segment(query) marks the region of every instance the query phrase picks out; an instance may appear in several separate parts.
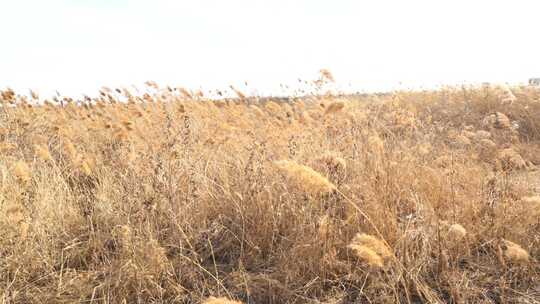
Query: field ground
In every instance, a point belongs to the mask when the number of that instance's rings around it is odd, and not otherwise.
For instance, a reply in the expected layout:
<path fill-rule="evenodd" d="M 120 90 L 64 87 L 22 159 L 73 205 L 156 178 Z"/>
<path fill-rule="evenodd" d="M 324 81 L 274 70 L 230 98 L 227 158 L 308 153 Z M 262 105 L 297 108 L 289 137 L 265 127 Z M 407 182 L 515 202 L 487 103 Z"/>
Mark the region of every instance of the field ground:
<path fill-rule="evenodd" d="M 104 89 L 98 97 L 78 103 L 68 98 L 48 102 L 35 95 L 24 98 L 7 89 L 1 93 L 0 126 L 0 297 L 2 303 L 434 303 L 540 303 L 540 92 L 537 88 L 497 86 L 446 88 L 437 91 L 403 92 L 381 95 L 349 96 L 316 95 L 282 101 L 258 100 L 236 91 L 238 98 L 214 101 L 183 89 L 160 88 L 153 84 L 151 93 L 139 96 L 123 90 Z"/>

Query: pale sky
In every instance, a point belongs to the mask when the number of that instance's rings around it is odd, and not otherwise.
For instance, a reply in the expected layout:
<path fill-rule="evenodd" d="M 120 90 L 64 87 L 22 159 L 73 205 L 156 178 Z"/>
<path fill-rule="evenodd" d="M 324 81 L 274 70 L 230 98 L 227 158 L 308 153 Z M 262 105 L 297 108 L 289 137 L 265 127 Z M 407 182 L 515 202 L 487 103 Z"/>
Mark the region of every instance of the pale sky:
<path fill-rule="evenodd" d="M 63 94 L 94 93 L 103 85 L 111 87 L 138 85 L 149 79 L 165 85 L 212 89 L 248 83 L 247 92 L 276 93 L 280 83 L 295 85 L 298 78 L 314 80 L 320 68 L 331 70 L 340 86 L 357 90 L 376 90 L 392 88 L 401 82 L 409 86 L 426 86 L 470 82 L 524 82 L 530 77 L 540 77 L 540 4 L 538 0 L 485 1 L 465 0 L 440 1 L 436 0 L 365 0 L 287 0 L 194 0 L 190 1 L 154 0 L 0 0 L 0 88 L 11 87 L 22 92 L 30 88 L 49 93 L 57 89 Z"/>

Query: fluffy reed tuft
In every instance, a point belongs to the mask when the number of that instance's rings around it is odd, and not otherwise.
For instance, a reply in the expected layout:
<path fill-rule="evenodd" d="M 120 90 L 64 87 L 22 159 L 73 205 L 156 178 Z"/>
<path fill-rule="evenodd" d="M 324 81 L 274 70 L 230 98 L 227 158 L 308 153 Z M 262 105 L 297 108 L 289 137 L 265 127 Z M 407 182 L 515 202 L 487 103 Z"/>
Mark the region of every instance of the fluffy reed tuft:
<path fill-rule="evenodd" d="M 529 261 L 529 253 L 519 245 L 515 243 L 508 240 L 503 240 L 503 244 L 504 244 L 506 248 L 504 251 L 504 255 L 506 259 L 513 263 L 518 264 L 520 264 L 525 263 Z"/>
<path fill-rule="evenodd" d="M 345 106 L 345 103 L 342 101 L 337 101 L 332 103 L 326 108 L 326 109 L 324 114 L 327 115 L 341 111 Z"/>
<path fill-rule="evenodd" d="M 484 127 L 491 128 L 504 129 L 508 130 L 512 128 L 512 126 L 509 117 L 504 114 L 500 112 L 496 112 L 487 116 L 483 119 L 482 124 Z"/>
<path fill-rule="evenodd" d="M 301 165 L 293 161 L 287 160 L 281 160 L 274 163 L 288 178 L 296 187 L 309 194 L 318 195 L 326 194 L 334 192 L 337 188 L 328 179 L 308 166 Z"/>
<path fill-rule="evenodd" d="M 31 171 L 29 167 L 25 161 L 19 160 L 14 164 L 12 172 L 16 179 L 21 182 L 26 182 L 30 181 L 31 177 Z"/>
<path fill-rule="evenodd" d="M 373 236 L 366 234 L 362 233 L 358 233 L 347 247 L 354 250 L 358 257 L 366 262 L 369 266 L 384 267 L 385 261 L 393 256 L 392 252 L 388 246 L 382 241 Z"/>
<path fill-rule="evenodd" d="M 499 160 L 501 164 L 503 169 L 508 170 L 518 170 L 525 169 L 527 166 L 525 161 L 519 153 L 513 148 L 509 148 L 499 151 L 498 156 L 498 160 Z"/>
<path fill-rule="evenodd" d="M 451 240 L 456 241 L 462 240 L 467 235 L 467 231 L 462 225 L 455 223 L 457 224 L 452 224 L 448 229 L 448 235 Z"/>
<path fill-rule="evenodd" d="M 359 258 L 367 263 L 368 265 L 381 268 L 384 267 L 384 262 L 383 258 L 372 249 L 366 246 L 354 244 L 350 244 L 348 247 L 353 250 L 354 250 L 358 258 Z"/>
<path fill-rule="evenodd" d="M 48 161 L 52 159 L 52 157 L 50 153 L 48 148 L 44 145 L 34 145 L 34 148 L 36 156 L 43 160 Z"/>

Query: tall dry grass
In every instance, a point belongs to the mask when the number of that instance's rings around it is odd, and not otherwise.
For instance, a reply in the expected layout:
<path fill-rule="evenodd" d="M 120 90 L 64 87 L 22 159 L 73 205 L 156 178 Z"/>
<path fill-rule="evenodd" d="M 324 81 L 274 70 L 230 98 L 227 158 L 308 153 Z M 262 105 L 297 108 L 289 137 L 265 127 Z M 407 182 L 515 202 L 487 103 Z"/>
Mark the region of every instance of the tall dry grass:
<path fill-rule="evenodd" d="M 538 303 L 540 296 L 540 211 L 535 171 L 540 162 L 540 92 L 530 87 L 470 87 L 364 96 L 310 96 L 292 102 L 270 101 L 258 102 L 235 89 L 238 98 L 216 101 L 185 89 L 163 88 L 151 82 L 152 92 L 139 96 L 124 90 L 103 89 L 99 97 L 77 102 L 69 98 L 44 101 L 40 104 L 9 90 L 2 91 L 0 115 L 0 296 L 3 303 L 463 303 Z"/>

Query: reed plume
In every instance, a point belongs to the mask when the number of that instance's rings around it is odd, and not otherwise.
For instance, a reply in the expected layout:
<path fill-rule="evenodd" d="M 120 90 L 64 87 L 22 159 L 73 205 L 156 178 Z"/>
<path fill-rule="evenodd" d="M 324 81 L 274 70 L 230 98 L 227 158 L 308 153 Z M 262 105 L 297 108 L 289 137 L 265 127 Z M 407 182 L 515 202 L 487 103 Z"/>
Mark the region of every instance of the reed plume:
<path fill-rule="evenodd" d="M 335 191 L 336 187 L 325 177 L 308 166 L 301 165 L 293 161 L 287 160 L 276 161 L 275 163 L 278 168 L 283 172 L 294 185 L 306 193 L 317 195 L 327 194 Z"/>

